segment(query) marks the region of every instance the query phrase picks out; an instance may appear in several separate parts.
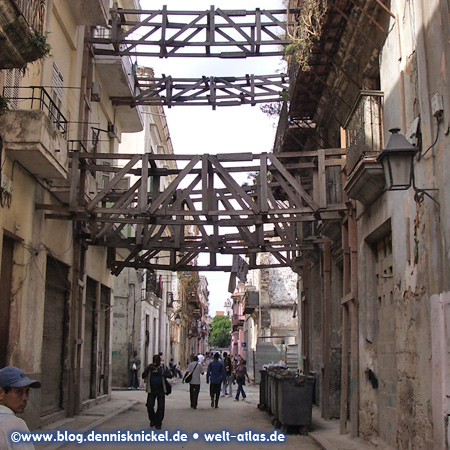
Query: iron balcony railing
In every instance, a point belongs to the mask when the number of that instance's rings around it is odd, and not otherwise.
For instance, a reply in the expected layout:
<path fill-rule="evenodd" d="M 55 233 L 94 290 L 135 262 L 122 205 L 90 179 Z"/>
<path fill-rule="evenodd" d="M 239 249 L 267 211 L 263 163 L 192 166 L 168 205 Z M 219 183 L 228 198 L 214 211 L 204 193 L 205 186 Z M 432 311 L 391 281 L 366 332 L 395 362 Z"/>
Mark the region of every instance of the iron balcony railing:
<path fill-rule="evenodd" d="M 161 275 L 158 276 L 155 272 L 149 272 L 147 276 L 147 283 L 146 288 L 147 292 L 155 293 L 156 297 L 157 297 L 161 299 L 163 294 L 163 283 Z"/>
<path fill-rule="evenodd" d="M 37 86 L 24 87 L 20 86 L 20 95 L 13 97 L 9 97 L 8 94 L 11 88 L 10 86 L 5 86 L 3 92 L 3 97 L 7 99 L 9 102 L 19 104 L 21 109 L 38 109 L 47 113 L 50 120 L 54 123 L 58 130 L 62 133 L 64 137 L 67 137 L 68 125 L 68 121 L 62 113 L 59 106 L 52 98 L 45 88 Z"/>
<path fill-rule="evenodd" d="M 38 32 L 43 33 L 46 4 L 46 0 L 13 0 L 16 4 L 22 13 L 27 22 L 33 30 L 40 31 Z"/>
<path fill-rule="evenodd" d="M 376 156 L 380 152 L 382 144 L 383 126 L 383 92 L 379 91 L 361 91 L 344 125 L 347 143 L 347 174 L 351 173 L 361 159 L 366 156 Z"/>

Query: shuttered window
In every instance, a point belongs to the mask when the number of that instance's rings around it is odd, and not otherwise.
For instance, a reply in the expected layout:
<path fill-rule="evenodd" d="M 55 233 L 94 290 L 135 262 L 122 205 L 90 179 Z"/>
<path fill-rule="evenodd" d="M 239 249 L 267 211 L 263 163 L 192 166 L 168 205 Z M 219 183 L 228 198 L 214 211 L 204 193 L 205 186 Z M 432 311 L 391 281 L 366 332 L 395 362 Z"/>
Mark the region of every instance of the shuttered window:
<path fill-rule="evenodd" d="M 12 109 L 19 109 L 19 90 L 21 82 L 22 77 L 20 69 L 9 69 L 5 71 L 5 81 L 4 96 L 9 99 L 8 106 Z"/>

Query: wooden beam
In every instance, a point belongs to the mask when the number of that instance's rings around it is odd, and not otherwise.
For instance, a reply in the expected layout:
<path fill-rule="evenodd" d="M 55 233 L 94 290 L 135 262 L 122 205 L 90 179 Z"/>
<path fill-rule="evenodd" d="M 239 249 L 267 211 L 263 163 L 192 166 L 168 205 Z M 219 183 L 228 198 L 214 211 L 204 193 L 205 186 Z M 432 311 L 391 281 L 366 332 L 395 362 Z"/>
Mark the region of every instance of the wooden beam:
<path fill-rule="evenodd" d="M 96 207 L 99 202 L 103 199 L 105 195 L 113 189 L 123 178 L 134 165 L 141 159 L 141 155 L 135 155 L 114 177 L 94 198 L 86 207 L 87 211 L 90 211 Z"/>
<path fill-rule="evenodd" d="M 284 169 L 284 168 L 280 162 L 274 154 L 268 154 L 268 158 L 272 163 L 290 184 L 296 191 L 314 211 L 318 211 L 319 207 L 313 200 L 312 198 L 288 171 Z"/>
<path fill-rule="evenodd" d="M 326 420 L 331 420 L 330 407 L 330 394 L 331 372 L 331 242 L 328 240 L 324 242 L 323 249 L 323 274 L 324 272 L 323 284 L 322 323 L 322 342 L 323 372 L 322 395 L 321 410 L 322 408 L 322 417 Z"/>
<path fill-rule="evenodd" d="M 210 155 L 210 159 L 211 163 L 215 166 L 219 176 L 224 184 L 225 184 L 233 195 L 235 200 L 240 204 L 242 208 L 250 207 L 253 212 L 257 214 L 261 211 L 259 208 L 247 194 L 225 170 L 215 156 Z M 243 201 L 244 199 L 247 204 L 247 206 Z"/>
<path fill-rule="evenodd" d="M 199 162 L 201 156 L 197 156 L 192 159 L 180 173 L 162 193 L 153 201 L 151 205 L 148 209 L 149 214 L 153 214 L 160 207 L 162 202 L 169 197 L 173 195 L 177 187 L 194 166 Z"/>

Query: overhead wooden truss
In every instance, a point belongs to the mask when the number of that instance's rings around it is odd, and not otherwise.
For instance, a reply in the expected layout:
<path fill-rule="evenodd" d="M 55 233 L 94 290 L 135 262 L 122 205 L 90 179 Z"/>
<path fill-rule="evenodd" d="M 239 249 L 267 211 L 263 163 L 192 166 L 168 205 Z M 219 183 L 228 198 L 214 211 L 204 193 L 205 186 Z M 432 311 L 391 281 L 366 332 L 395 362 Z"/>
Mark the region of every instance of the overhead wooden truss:
<path fill-rule="evenodd" d="M 294 23 L 286 23 L 287 9 L 273 10 L 265 10 L 257 9 L 253 11 L 215 9 L 213 5 L 208 11 L 168 11 L 166 5 L 160 10 L 142 10 L 120 9 L 116 2 L 111 10 L 111 23 L 108 30 L 100 30 L 89 40 L 94 46 L 94 52 L 98 55 L 123 55 L 167 57 L 199 57 L 244 58 L 251 56 L 272 56 L 281 54 L 284 47 L 291 42 L 286 36 L 288 27 L 293 27 Z M 300 10 L 290 10 L 291 18 Z"/>
<path fill-rule="evenodd" d="M 262 103 L 282 101 L 289 88 L 289 81 L 287 75 L 247 75 L 243 77 L 218 77 L 186 78 L 173 78 L 167 75 L 161 78 L 147 77 L 140 75 L 137 79 L 140 93 L 134 97 L 111 97 L 113 104 L 118 105 L 128 104 L 129 106 L 162 104 L 170 107 L 177 105 L 209 105 L 214 109 L 218 106 L 234 106 L 246 104 L 254 105 Z"/>
<path fill-rule="evenodd" d="M 250 269 L 265 267 L 258 264 L 256 256 L 261 252 L 270 252 L 277 259 L 279 267 L 292 266 L 301 256 L 303 251 L 309 250 L 322 240 L 311 232 L 311 224 L 339 220 L 346 207 L 343 203 L 327 203 L 327 194 L 330 190 L 330 178 L 327 174 L 330 169 L 337 166 L 338 172 L 344 163 L 345 149 L 327 149 L 307 152 L 274 155 L 272 153 L 256 155 L 249 153 L 214 155 L 117 154 L 72 153 L 70 203 L 62 207 L 51 205 L 38 205 L 40 209 L 47 210 L 47 218 L 71 220 L 84 223 L 87 244 L 104 246 L 119 250 L 125 257 L 111 262 L 113 273 L 118 273 L 125 267 L 188 271 L 192 270 L 231 271 L 231 266 L 218 265 L 217 254 L 247 256 Z M 103 180 L 104 186 L 94 195 L 86 196 L 84 186 L 91 184 L 94 179 Z M 209 262 L 204 266 L 192 264 L 200 253 L 209 253 Z M 305 223 L 309 232 L 305 238 Z"/>

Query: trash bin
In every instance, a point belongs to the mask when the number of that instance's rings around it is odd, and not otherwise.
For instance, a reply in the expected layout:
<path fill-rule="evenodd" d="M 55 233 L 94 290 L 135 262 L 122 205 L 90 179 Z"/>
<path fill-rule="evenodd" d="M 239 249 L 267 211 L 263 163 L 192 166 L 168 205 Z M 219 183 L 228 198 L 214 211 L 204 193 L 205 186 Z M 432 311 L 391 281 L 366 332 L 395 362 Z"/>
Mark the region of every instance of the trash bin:
<path fill-rule="evenodd" d="M 302 431 L 308 431 L 312 420 L 312 405 L 315 377 L 302 375 L 298 376 L 288 376 L 278 375 L 278 394 L 277 399 L 278 403 L 277 412 L 277 418 L 282 425 L 286 427 L 303 427 Z"/>
<path fill-rule="evenodd" d="M 279 418 L 279 404 L 278 400 L 279 396 L 278 385 L 278 376 L 279 375 L 275 374 L 271 377 L 273 379 L 272 384 L 273 382 L 271 394 L 272 413 L 274 417 L 272 421 L 276 426 L 278 426 Z"/>
<path fill-rule="evenodd" d="M 278 415 L 278 394 L 279 396 L 278 387 L 278 380 L 277 376 L 285 370 L 285 368 L 275 366 L 269 367 L 267 372 L 268 376 L 268 391 L 267 395 L 268 405 L 268 412 L 274 415 L 273 421 L 276 425 L 279 420 Z"/>
<path fill-rule="evenodd" d="M 274 378 L 271 372 L 268 372 L 268 384 L 267 382 L 268 389 L 267 394 L 268 410 L 269 414 L 273 414 L 273 400 L 272 392 L 274 388 L 274 382 L 273 378 Z"/>
<path fill-rule="evenodd" d="M 267 370 L 260 370 L 261 379 L 260 382 L 260 399 L 258 407 L 261 410 L 266 410 L 268 407 L 268 402 L 267 398 L 268 390 L 268 377 Z"/>

